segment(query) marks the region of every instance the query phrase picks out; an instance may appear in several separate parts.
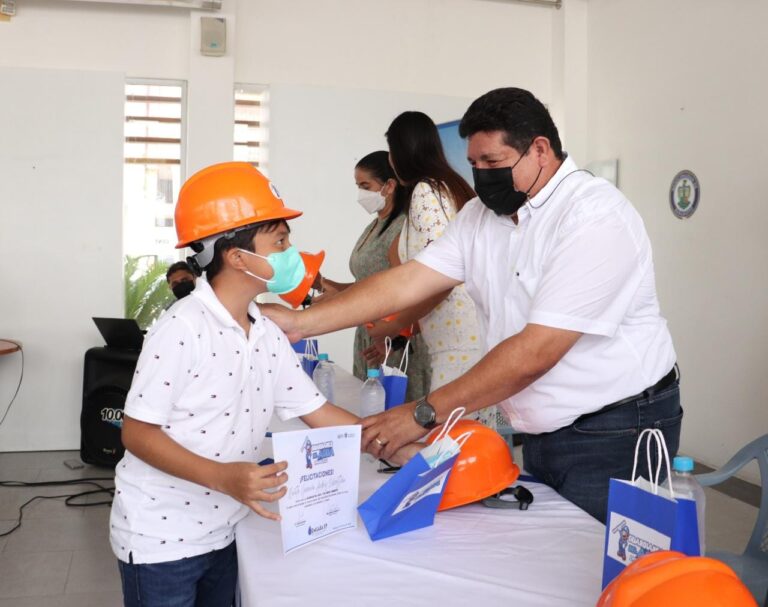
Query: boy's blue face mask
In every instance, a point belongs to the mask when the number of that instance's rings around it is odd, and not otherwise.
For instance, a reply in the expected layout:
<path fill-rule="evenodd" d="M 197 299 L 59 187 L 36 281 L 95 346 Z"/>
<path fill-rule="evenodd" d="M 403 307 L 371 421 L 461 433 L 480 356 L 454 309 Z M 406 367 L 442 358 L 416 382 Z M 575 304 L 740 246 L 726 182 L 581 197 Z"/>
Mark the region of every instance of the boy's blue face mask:
<path fill-rule="evenodd" d="M 245 270 L 245 273 L 266 283 L 268 291 L 279 295 L 287 293 L 297 288 L 305 276 L 306 270 L 299 250 L 292 246 L 282 252 L 272 253 L 266 257 L 244 249 L 238 249 L 242 252 L 267 260 L 273 270 L 273 277 L 268 280 Z"/>

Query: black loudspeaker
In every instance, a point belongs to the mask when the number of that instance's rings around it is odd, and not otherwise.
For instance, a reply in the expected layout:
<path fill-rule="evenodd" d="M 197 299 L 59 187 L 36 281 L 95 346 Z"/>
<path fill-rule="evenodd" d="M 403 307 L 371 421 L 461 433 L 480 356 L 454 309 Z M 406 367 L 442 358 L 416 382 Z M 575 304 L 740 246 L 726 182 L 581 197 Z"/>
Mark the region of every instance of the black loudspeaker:
<path fill-rule="evenodd" d="M 121 432 L 125 400 L 133 378 L 139 354 L 137 351 L 95 346 L 86 352 L 84 362 L 83 399 L 80 423 L 81 429 L 81 441 L 80 456 L 83 462 L 93 465 L 114 468 L 125 452 L 121 440 Z"/>

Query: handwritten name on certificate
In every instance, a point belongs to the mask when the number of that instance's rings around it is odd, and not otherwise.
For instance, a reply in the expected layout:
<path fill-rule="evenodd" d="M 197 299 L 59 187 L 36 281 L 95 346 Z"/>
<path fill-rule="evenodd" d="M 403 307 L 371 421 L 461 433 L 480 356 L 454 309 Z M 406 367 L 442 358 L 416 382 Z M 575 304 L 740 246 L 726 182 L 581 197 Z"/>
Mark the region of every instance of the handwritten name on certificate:
<path fill-rule="evenodd" d="M 284 554 L 329 536 L 357 526 L 357 507 L 360 464 L 361 425 L 350 425 L 274 433 L 272 437 L 274 461 L 288 461 L 287 494 L 278 501 L 281 518 L 281 530 Z"/>

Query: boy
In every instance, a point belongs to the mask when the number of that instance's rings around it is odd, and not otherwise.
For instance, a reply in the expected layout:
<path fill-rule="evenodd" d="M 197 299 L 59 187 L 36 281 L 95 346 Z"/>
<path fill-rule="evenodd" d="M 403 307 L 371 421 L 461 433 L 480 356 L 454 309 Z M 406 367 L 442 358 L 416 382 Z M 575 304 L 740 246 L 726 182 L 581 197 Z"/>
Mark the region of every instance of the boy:
<path fill-rule="evenodd" d="M 290 244 L 287 221 L 302 214 L 285 207 L 273 186 L 248 163 L 224 163 L 199 171 L 183 185 L 176 208 L 177 248 L 189 246 L 197 253 L 188 260 L 198 274 L 205 270 L 207 280 L 198 280 L 194 293 L 180 301 L 157 322 L 146 339 L 127 400 L 122 435 L 127 454 L 116 467 L 116 491 L 110 519 L 112 548 L 118 558 L 126 606 L 229 607 L 233 602 L 238 571 L 233 528 L 251 509 L 268 519 L 280 519 L 260 502 L 274 502 L 285 494 L 285 461 L 259 467 L 261 443 L 273 410 L 284 420 L 299 416 L 309 426 L 359 424 L 358 417 L 325 401 L 302 369 L 284 333 L 262 315 L 252 299 L 267 290 L 282 294 L 295 288 L 304 276 L 303 260 Z"/>

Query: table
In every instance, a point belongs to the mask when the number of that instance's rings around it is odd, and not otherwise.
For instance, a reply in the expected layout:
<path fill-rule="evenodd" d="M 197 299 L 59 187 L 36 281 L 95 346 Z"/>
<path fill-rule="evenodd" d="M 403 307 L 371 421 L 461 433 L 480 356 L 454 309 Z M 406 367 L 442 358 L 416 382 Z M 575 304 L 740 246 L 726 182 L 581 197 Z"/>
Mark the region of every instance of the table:
<path fill-rule="evenodd" d="M 604 526 L 543 484 L 525 482 L 536 498 L 528 511 L 490 509 L 475 504 L 437 514 L 434 526 L 372 543 L 361 520 L 358 527 L 283 556 L 279 525 L 252 513 L 237 526 L 237 542 L 242 606 L 268 607 L 311 605 L 315 607 L 373 607 L 382 606 L 466 605 L 472 601 L 484 606 L 594 606 L 600 594 Z M 388 476 L 376 473 L 377 465 L 363 455 L 360 482 L 360 502 L 367 498 Z M 354 411 L 359 382 L 344 372 L 337 372 L 336 400 Z M 301 427 L 300 422 L 292 422 L 283 428 L 275 422 L 272 431 Z"/>

